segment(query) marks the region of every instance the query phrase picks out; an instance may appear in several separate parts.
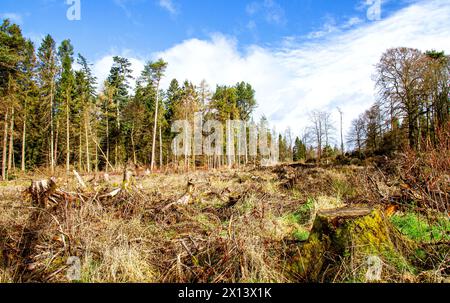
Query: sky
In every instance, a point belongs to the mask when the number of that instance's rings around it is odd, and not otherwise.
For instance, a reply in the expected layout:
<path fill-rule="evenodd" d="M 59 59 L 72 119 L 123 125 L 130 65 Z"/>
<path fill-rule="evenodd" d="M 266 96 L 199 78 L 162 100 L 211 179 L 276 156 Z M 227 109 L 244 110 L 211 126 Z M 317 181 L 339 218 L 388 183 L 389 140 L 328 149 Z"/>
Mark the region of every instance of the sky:
<path fill-rule="evenodd" d="M 374 78 L 376 64 L 385 50 L 394 47 L 410 47 L 422 50 L 437 49 L 450 53 L 450 0 L 157 0 L 0 0 L 0 18 L 9 18 L 22 27 L 24 35 L 39 45 L 45 34 L 51 34 L 59 44 L 64 39 L 70 39 L 76 50 L 93 63 L 94 71 L 101 84 L 110 70 L 113 55 L 127 56 L 133 64 L 134 76 L 138 76 L 147 61 L 162 58 L 170 63 L 162 86 L 167 87 L 171 79 L 176 78 L 180 81 L 187 79 L 198 85 L 204 78 L 213 89 L 216 85 L 232 85 L 240 81 L 249 82 L 255 88 L 258 107 L 255 112 L 256 121 L 263 113 L 278 132 L 290 127 L 295 135 L 301 135 L 308 124 L 308 114 L 315 109 L 331 111 L 337 126 L 339 119 L 337 107 L 343 110 L 345 132 L 349 129 L 351 121 L 376 101 Z M 70 20 L 67 15 L 73 12 L 74 2 L 80 2 L 79 20 Z"/>

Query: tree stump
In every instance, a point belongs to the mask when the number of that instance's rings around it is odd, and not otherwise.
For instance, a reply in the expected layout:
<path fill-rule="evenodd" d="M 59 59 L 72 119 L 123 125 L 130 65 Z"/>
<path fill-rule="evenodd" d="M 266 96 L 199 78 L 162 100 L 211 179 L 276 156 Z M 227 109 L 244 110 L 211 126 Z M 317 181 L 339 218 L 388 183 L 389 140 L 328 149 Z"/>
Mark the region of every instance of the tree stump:
<path fill-rule="evenodd" d="M 47 201 L 50 196 L 55 192 L 57 187 L 54 178 L 47 180 L 33 181 L 29 189 L 29 192 L 31 196 L 32 200 L 32 204 L 33 206 L 45 209 L 47 206 Z"/>
<path fill-rule="evenodd" d="M 379 260 L 394 259 L 398 262 L 408 264 L 402 254 L 405 247 L 399 235 L 391 226 L 380 211 L 369 207 L 348 207 L 323 211 L 318 213 L 308 240 L 300 249 L 298 255 L 294 256 L 291 268 L 294 275 L 301 280 L 313 282 L 333 281 L 339 275 L 338 281 L 346 280 L 364 282 L 368 280 L 367 276 L 375 270 L 370 268 L 372 260 L 379 258 Z M 379 277 L 371 280 L 381 280 L 381 268 Z"/>

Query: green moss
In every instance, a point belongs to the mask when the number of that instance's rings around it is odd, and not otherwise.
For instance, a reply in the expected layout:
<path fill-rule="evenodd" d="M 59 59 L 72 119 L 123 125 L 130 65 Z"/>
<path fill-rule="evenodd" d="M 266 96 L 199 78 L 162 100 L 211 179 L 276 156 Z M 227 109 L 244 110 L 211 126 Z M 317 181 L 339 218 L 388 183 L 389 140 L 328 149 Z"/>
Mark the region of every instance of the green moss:
<path fill-rule="evenodd" d="M 294 231 L 293 235 L 296 240 L 301 241 L 305 241 L 307 240 L 309 236 L 309 232 L 307 230 L 301 229 L 297 229 L 299 230 Z"/>
<path fill-rule="evenodd" d="M 304 224 L 308 223 L 311 219 L 312 214 L 314 211 L 315 200 L 311 198 L 308 198 L 306 203 L 300 206 L 297 211 L 292 214 L 292 220 L 300 224 Z"/>
<path fill-rule="evenodd" d="M 422 242 L 439 241 L 446 240 L 450 240 L 450 223 L 448 218 L 440 218 L 433 224 L 428 223 L 426 219 L 422 215 L 410 212 L 412 213 L 408 213 L 397 215 L 391 216 L 391 222 L 405 235 L 409 238 L 415 241 Z"/>
<path fill-rule="evenodd" d="M 316 281 L 325 274 L 323 271 L 330 274 L 330 279 L 333 279 L 333 268 L 337 270 L 342 266 L 339 264 L 351 261 L 354 268 L 359 268 L 356 272 L 352 272 L 348 277 L 360 281 L 364 281 L 365 277 L 365 268 L 364 264 L 369 256 L 375 255 L 383 259 L 401 272 L 407 271 L 411 272 L 415 269 L 408 262 L 391 240 L 389 227 L 381 213 L 376 210 L 372 210 L 369 214 L 354 218 L 348 217 L 331 216 L 319 214 L 316 219 L 310 236 L 307 242 L 301 246 L 299 256 L 293 261 L 297 264 L 291 266 L 295 273 L 308 280 L 312 281 Z"/>

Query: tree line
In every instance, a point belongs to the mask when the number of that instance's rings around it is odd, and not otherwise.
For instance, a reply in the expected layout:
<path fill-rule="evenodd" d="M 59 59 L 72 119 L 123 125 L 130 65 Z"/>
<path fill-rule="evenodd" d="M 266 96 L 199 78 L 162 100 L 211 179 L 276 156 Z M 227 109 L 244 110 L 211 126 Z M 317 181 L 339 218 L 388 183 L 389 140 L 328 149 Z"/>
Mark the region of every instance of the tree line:
<path fill-rule="evenodd" d="M 432 146 L 439 146 L 440 132 L 449 127 L 450 107 L 450 57 L 443 52 L 433 51 L 422 52 L 416 49 L 402 47 L 390 49 L 385 52 L 376 66 L 376 72 L 374 76 L 377 90 L 377 101 L 364 113 L 354 120 L 348 138 L 348 142 L 358 153 L 367 155 L 374 154 L 390 155 L 405 148 L 409 148 L 420 152 L 425 145 Z"/>
<path fill-rule="evenodd" d="M 0 90 L 3 137 L 2 152 L 2 178 L 7 179 L 9 173 L 19 169 L 23 171 L 42 167 L 49 168 L 53 174 L 57 166 L 64 166 L 67 171 L 74 169 L 88 172 L 113 169 L 130 161 L 149 166 L 151 170 L 180 161 L 187 167 L 198 165 L 196 157 L 179 159 L 171 152 L 171 144 L 175 134 L 171 132 L 171 126 L 175 120 L 193 121 L 195 113 L 200 112 L 205 119 L 249 121 L 256 106 L 255 91 L 249 83 L 241 82 L 233 86 L 217 86 L 213 92 L 204 80 L 198 86 L 187 80 L 182 83 L 173 78 L 167 91 L 160 88 L 168 64 L 161 59 L 154 62 L 148 62 L 138 79 L 132 79 L 131 63 L 127 58 L 116 56 L 105 83 L 98 83 L 92 71 L 92 66 L 83 55 L 74 56 L 74 48 L 70 40 L 63 40 L 59 46 L 49 34 L 45 37 L 37 49 L 31 41 L 23 36 L 20 27 L 6 19 L 0 27 Z M 220 165 L 225 162 L 222 156 L 217 159 L 200 159 L 211 164 Z M 132 89 L 130 80 L 135 80 L 136 86 Z M 80 68 L 75 69 L 75 61 Z"/>
<path fill-rule="evenodd" d="M 198 86 L 187 80 L 183 82 L 173 79 L 165 90 L 160 87 L 168 65 L 161 59 L 146 64 L 140 76 L 133 80 L 130 60 L 119 56 L 114 57 L 108 78 L 101 84 L 92 73 L 92 66 L 86 58 L 80 54 L 75 57 L 71 40 L 63 40 L 59 46 L 50 35 L 46 36 L 38 47 L 22 35 L 20 27 L 6 19 L 0 26 L 0 127 L 3 131 L 2 150 L 2 176 L 4 180 L 16 170 L 49 168 L 53 174 L 56 167 L 65 167 L 66 171 L 74 169 L 85 172 L 108 171 L 130 162 L 147 166 L 152 170 L 171 165 L 194 169 L 198 166 L 219 167 L 223 165 L 257 163 L 258 157 L 251 158 L 247 154 L 229 159 L 222 155 L 200 157 L 193 153 L 180 157 L 172 151 L 172 143 L 176 135 L 171 127 L 176 120 L 186 120 L 193 125 L 196 114 L 200 113 L 202 121 L 215 119 L 225 124 L 227 120 L 241 120 L 254 124 L 252 114 L 257 105 L 254 90 L 250 83 L 240 82 L 233 86 L 218 85 L 213 91 L 204 80 Z M 370 109 L 354 120 L 345 143 L 360 154 L 390 154 L 406 146 L 419 150 L 422 144 L 437 144 L 439 130 L 449 122 L 449 57 L 443 52 L 432 51 L 424 52 L 407 48 L 394 48 L 386 51 L 377 65 L 375 77 L 378 100 Z M 312 111 L 309 115 L 310 124 L 300 136 L 294 137 L 290 127 L 283 133 L 268 132 L 269 141 L 276 140 L 281 161 L 300 161 L 329 159 L 345 153 L 341 110 L 337 109 L 341 115 L 340 125 L 332 120 L 330 111 Z M 263 116 L 258 123 L 259 129 L 269 129 L 268 120 Z M 249 140 L 248 129 L 244 139 Z M 132 79 L 137 85 L 131 87 Z"/>

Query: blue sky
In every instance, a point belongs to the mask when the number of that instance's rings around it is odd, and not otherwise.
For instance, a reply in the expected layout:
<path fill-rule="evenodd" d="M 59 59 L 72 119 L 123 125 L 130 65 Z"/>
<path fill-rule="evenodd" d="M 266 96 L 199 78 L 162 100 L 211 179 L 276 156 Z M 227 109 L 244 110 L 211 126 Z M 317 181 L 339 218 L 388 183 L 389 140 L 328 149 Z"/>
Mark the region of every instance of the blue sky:
<path fill-rule="evenodd" d="M 113 55 L 127 56 L 133 64 L 134 75 L 138 76 L 146 61 L 162 57 L 170 64 L 163 85 L 167 87 L 172 77 L 182 81 L 188 79 L 198 84 L 205 78 L 212 89 L 218 84 L 232 85 L 239 81 L 247 81 L 255 87 L 258 104 L 255 120 L 264 113 L 280 132 L 290 126 L 294 134 L 301 135 L 308 123 L 308 115 L 313 109 L 332 111 L 335 122 L 339 120 L 337 106 L 344 111 L 344 127 L 348 129 L 352 120 L 369 107 L 376 99 L 373 77 L 375 65 L 388 48 L 404 46 L 422 50 L 437 49 L 450 53 L 450 0 L 198 0 L 81 0 L 81 21 L 70 21 L 65 17 L 68 6 L 65 0 L 0 0 L 0 18 L 8 17 L 22 26 L 25 35 L 38 43 L 48 32 L 59 42 L 69 37 L 76 49 L 94 64 L 94 72 L 102 83 L 110 70 Z M 371 18 L 369 13 L 376 1 L 380 1 L 380 18 Z"/>
<path fill-rule="evenodd" d="M 0 11 L 5 14 L 15 14 L 22 26 L 25 34 L 38 41 L 42 35 L 50 32 L 58 42 L 69 37 L 78 51 L 93 60 L 112 50 L 132 49 L 135 53 L 143 55 L 168 48 L 184 40 L 192 38 L 206 39 L 213 33 L 218 32 L 238 38 L 240 48 L 250 44 L 276 46 L 286 37 L 304 37 L 312 32 L 320 30 L 324 24 L 342 24 L 353 18 L 366 19 L 366 10 L 361 9 L 361 0 L 264 0 L 260 1 L 224 0 L 81 0 L 81 21 L 69 21 L 65 15 L 69 7 L 64 0 L 1 0 Z M 383 15 L 388 14 L 406 5 L 401 1 L 391 1 L 384 6 Z"/>

